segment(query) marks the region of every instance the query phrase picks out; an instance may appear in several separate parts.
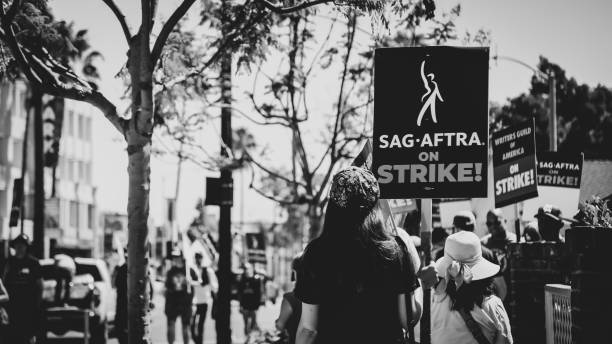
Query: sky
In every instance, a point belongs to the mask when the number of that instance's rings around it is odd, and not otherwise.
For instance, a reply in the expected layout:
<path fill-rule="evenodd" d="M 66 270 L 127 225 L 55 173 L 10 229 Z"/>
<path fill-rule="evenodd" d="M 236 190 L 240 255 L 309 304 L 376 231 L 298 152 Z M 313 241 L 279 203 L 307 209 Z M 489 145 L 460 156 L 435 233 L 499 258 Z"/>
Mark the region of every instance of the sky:
<path fill-rule="evenodd" d="M 608 63 L 612 55 L 612 21 L 608 19 L 612 11 L 612 0 L 470 0 L 461 2 L 462 12 L 456 22 L 459 34 L 485 29 L 491 32 L 491 55 L 510 56 L 535 67 L 541 54 L 558 64 L 581 83 L 612 86 L 612 64 Z M 74 22 L 77 29 L 87 28 L 91 45 L 103 54 L 104 61 L 98 64 L 102 75 L 101 90 L 113 101 L 118 102 L 124 89 L 122 81 L 114 78 L 125 62 L 127 47 L 121 29 L 111 12 L 101 0 L 76 1 L 72 0 L 50 0 L 49 4 L 58 19 Z M 98 210 L 124 213 L 127 205 L 127 158 L 125 152 L 125 143 L 101 115 L 94 122 L 94 182 L 98 187 Z M 489 100 L 500 103 L 528 90 L 532 72 L 528 69 L 512 62 L 501 61 L 490 64 L 490 83 Z M 154 225 L 163 222 L 165 199 L 173 196 L 176 182 L 176 160 L 169 155 L 152 159 L 151 216 Z M 186 162 L 182 169 L 178 217 L 181 227 L 186 226 L 191 220 L 196 200 L 204 195 L 205 176 L 214 174 L 203 170 L 192 163 Z M 236 175 L 235 195 L 237 205 L 234 220 L 254 221 L 263 220 L 272 221 L 277 214 L 274 204 L 249 191 L 240 192 L 241 184 L 248 184 L 248 173 Z M 272 159 L 288 159 L 288 135 L 281 132 L 264 135 L 272 149 Z M 134 32 L 139 24 L 139 0 L 115 0 L 128 19 L 128 23 Z M 160 24 L 181 1 L 165 0 L 161 2 L 154 32 L 158 31 Z M 211 126 L 201 136 L 210 142 L 218 141 L 218 131 Z M 457 0 L 437 0 L 440 12 L 457 4 Z M 314 95 L 317 101 L 331 102 L 323 87 L 319 94 Z M 323 74 L 318 82 L 325 85 L 328 77 Z M 169 150 L 176 150 L 176 145 L 166 141 Z"/>

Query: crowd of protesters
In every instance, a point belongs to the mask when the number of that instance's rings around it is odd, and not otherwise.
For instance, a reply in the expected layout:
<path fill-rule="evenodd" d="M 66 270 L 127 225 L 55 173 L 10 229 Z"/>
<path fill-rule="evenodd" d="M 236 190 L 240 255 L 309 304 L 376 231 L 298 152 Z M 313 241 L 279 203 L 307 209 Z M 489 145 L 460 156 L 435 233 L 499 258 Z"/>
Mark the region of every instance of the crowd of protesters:
<path fill-rule="evenodd" d="M 507 344 L 514 343 L 507 311 L 510 280 L 508 244 L 518 242 L 563 241 L 562 227 L 574 220 L 561 217 L 560 209 L 549 204 L 540 207 L 533 221 L 526 224 L 521 236 L 507 229 L 507 224 L 500 209 L 491 209 L 486 216 L 487 234 L 480 238 L 475 234 L 476 218 L 470 210 L 454 213 L 452 229 L 436 228 L 432 234 L 432 265 L 422 267 L 413 242 L 403 229 L 394 234 L 386 230 L 378 207 L 379 190 L 375 177 L 365 169 L 350 167 L 335 175 L 331 186 L 322 235 L 308 244 L 303 254 L 294 259 L 292 279 L 295 283 L 293 290 L 284 295 L 275 329 L 284 332 L 288 343 L 414 343 L 413 328 L 420 318 L 422 306 L 420 298 L 415 297 L 417 288 L 431 288 L 431 343 L 436 344 L 450 343 L 467 344 L 476 343 Z"/>
<path fill-rule="evenodd" d="M 303 253 L 294 259 L 292 266 L 293 290 L 283 295 L 276 329 L 286 334 L 286 343 L 410 343 L 415 341 L 413 328 L 420 320 L 423 307 L 418 288 L 431 288 L 431 340 L 433 344 L 450 343 L 468 344 L 473 343 L 509 344 L 513 342 L 508 315 L 506 311 L 509 280 L 507 245 L 518 241 L 562 241 L 565 219 L 558 208 L 550 205 L 541 206 L 533 221 L 526 225 L 521 236 L 509 231 L 501 210 L 492 208 L 486 215 L 487 234 L 480 239 L 475 233 L 476 217 L 468 210 L 454 213 L 452 229 L 436 228 L 432 234 L 432 264 L 422 267 L 419 254 L 411 237 L 401 230 L 394 233 L 388 231 L 378 207 L 379 187 L 374 175 L 369 171 L 355 166 L 340 170 L 333 178 L 321 236 L 310 242 Z M 183 252 L 172 252 L 164 288 L 168 344 L 174 344 L 176 322 L 180 318 L 182 343 L 204 343 L 204 327 L 208 312 L 214 313 L 214 299 L 219 288 L 213 260 L 202 252 L 195 252 L 187 264 Z M 35 343 L 42 327 L 41 307 L 43 283 L 40 262 L 28 253 L 30 242 L 28 236 L 21 234 L 10 243 L 15 253 L 8 260 L 0 279 L 0 344 Z M 265 282 L 251 264 L 245 264 L 236 286 L 246 336 L 258 329 L 257 312 L 264 300 Z M 120 343 L 127 343 L 127 263 L 116 268 L 114 281 L 117 292 L 115 332 Z M 149 283 L 152 300 L 153 285 Z"/>
<path fill-rule="evenodd" d="M 414 244 L 410 237 L 401 233 L 388 233 L 377 205 L 379 197 L 378 183 L 372 173 L 362 168 L 350 167 L 339 172 L 333 177 L 322 235 L 308 244 L 303 254 L 294 260 L 292 278 L 295 282 L 294 291 L 284 294 L 276 329 L 287 333 L 287 343 L 409 343 L 415 341 L 413 328 L 421 317 L 422 303 L 416 292 L 418 288 L 432 288 L 433 296 L 431 312 L 432 326 L 431 331 L 432 343 L 512 343 L 508 316 L 502 301 L 506 293 L 503 266 L 505 259 L 504 244 L 517 239 L 504 230 L 500 212 L 496 210 L 490 212 L 487 219 L 490 235 L 480 239 L 473 233 L 475 222 L 474 215 L 468 212 L 459 212 L 454 220 L 455 234 L 434 232 L 434 263 L 421 268 L 420 259 Z"/>

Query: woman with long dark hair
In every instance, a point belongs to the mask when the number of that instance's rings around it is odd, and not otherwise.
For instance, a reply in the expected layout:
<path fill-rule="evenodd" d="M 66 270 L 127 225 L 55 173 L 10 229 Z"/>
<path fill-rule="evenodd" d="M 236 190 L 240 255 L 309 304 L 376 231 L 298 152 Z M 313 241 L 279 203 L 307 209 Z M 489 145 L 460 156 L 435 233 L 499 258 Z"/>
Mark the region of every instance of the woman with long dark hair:
<path fill-rule="evenodd" d="M 443 257 L 436 261 L 436 269 L 440 278 L 435 290 L 432 303 L 431 320 L 432 325 L 431 336 L 431 344 L 443 344 L 447 343 L 462 344 L 509 344 L 513 342 L 507 313 L 500 298 L 493 294 L 493 277 L 499 272 L 499 265 L 490 262 L 483 258 L 479 239 L 474 233 L 466 231 L 460 231 L 446 238 Z"/>
<path fill-rule="evenodd" d="M 297 279 L 295 295 L 302 303 L 302 312 L 297 332 L 296 344 L 319 343 L 385 344 L 402 342 L 404 331 L 417 322 L 420 316 L 420 306 L 415 302 L 413 292 L 419 286 L 413 265 L 402 243 L 386 229 L 376 205 L 379 197 L 379 186 L 374 176 L 370 171 L 357 167 L 349 167 L 336 174 L 333 179 L 326 211 L 323 231 L 320 237 L 312 241 L 305 250 L 301 272 Z"/>

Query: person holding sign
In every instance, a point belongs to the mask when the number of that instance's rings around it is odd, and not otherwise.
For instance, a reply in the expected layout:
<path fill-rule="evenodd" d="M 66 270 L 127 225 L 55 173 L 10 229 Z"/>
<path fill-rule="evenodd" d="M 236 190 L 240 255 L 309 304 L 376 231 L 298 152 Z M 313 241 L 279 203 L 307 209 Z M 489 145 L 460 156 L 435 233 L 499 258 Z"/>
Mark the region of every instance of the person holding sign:
<path fill-rule="evenodd" d="M 306 248 L 303 259 L 302 272 L 296 283 L 295 297 L 302 302 L 302 310 L 296 338 L 296 344 L 316 343 L 321 344 L 351 343 L 356 344 L 395 344 L 404 339 L 404 330 L 408 330 L 420 318 L 421 308 L 414 298 L 414 291 L 420 286 L 408 251 L 401 238 L 394 236 L 387 232 L 377 205 L 379 198 L 379 186 L 372 172 L 359 167 L 351 166 L 341 171 L 334 176 L 329 196 L 322 235 L 311 242 Z"/>
<path fill-rule="evenodd" d="M 542 240 L 556 242 L 562 242 L 560 235 L 561 230 L 564 226 L 564 222 L 574 223 L 575 221 L 562 217 L 560 209 L 554 205 L 546 204 L 546 205 L 539 207 L 536 215 L 534 216 L 537 220 L 539 231 L 542 237 Z"/>
<path fill-rule="evenodd" d="M 436 261 L 436 268 L 439 278 L 433 297 L 431 319 L 432 326 L 431 339 L 431 344 L 444 344 L 448 343 L 461 344 L 512 344 L 513 340 L 508 315 L 501 300 L 493 294 L 492 285 L 492 279 L 499 271 L 500 266 L 490 262 L 483 258 L 479 239 L 474 233 L 467 231 L 460 231 L 449 236 L 446 241 L 444 251 L 444 256 Z"/>
<path fill-rule="evenodd" d="M 456 213 L 453 219 L 453 228 L 456 232 L 463 231 L 474 232 L 476 221 L 474 214 L 470 211 L 466 210 L 464 211 L 460 211 Z M 503 300 L 504 300 L 507 294 L 507 287 L 505 279 L 500 275 L 493 277 L 493 290 L 496 296 Z M 499 265 L 499 262 L 495 254 L 485 246 L 481 244 L 482 257 L 493 264 Z M 432 256 L 437 260 L 444 256 L 444 250 L 442 249 Z"/>

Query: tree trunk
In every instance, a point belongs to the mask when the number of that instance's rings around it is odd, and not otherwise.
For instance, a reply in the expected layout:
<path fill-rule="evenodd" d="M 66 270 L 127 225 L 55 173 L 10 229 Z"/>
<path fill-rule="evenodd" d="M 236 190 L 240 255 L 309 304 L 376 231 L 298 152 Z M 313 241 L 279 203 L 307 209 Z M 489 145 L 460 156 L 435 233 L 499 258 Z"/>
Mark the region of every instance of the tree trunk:
<path fill-rule="evenodd" d="M 128 343 L 133 344 L 150 343 L 149 326 L 150 322 L 149 315 L 150 294 L 149 289 L 149 262 L 148 227 L 149 205 L 150 175 L 150 162 L 153 109 L 152 92 L 152 69 L 146 61 L 150 59 L 150 53 L 148 49 L 148 31 L 141 28 L 141 32 L 133 37 L 130 43 L 129 60 L 129 68 L 132 90 L 131 96 L 132 104 L 132 117 L 129 122 L 129 127 L 126 133 L 128 160 L 129 190 L 127 211 L 128 215 Z M 146 49 L 142 48 L 146 44 Z"/>

